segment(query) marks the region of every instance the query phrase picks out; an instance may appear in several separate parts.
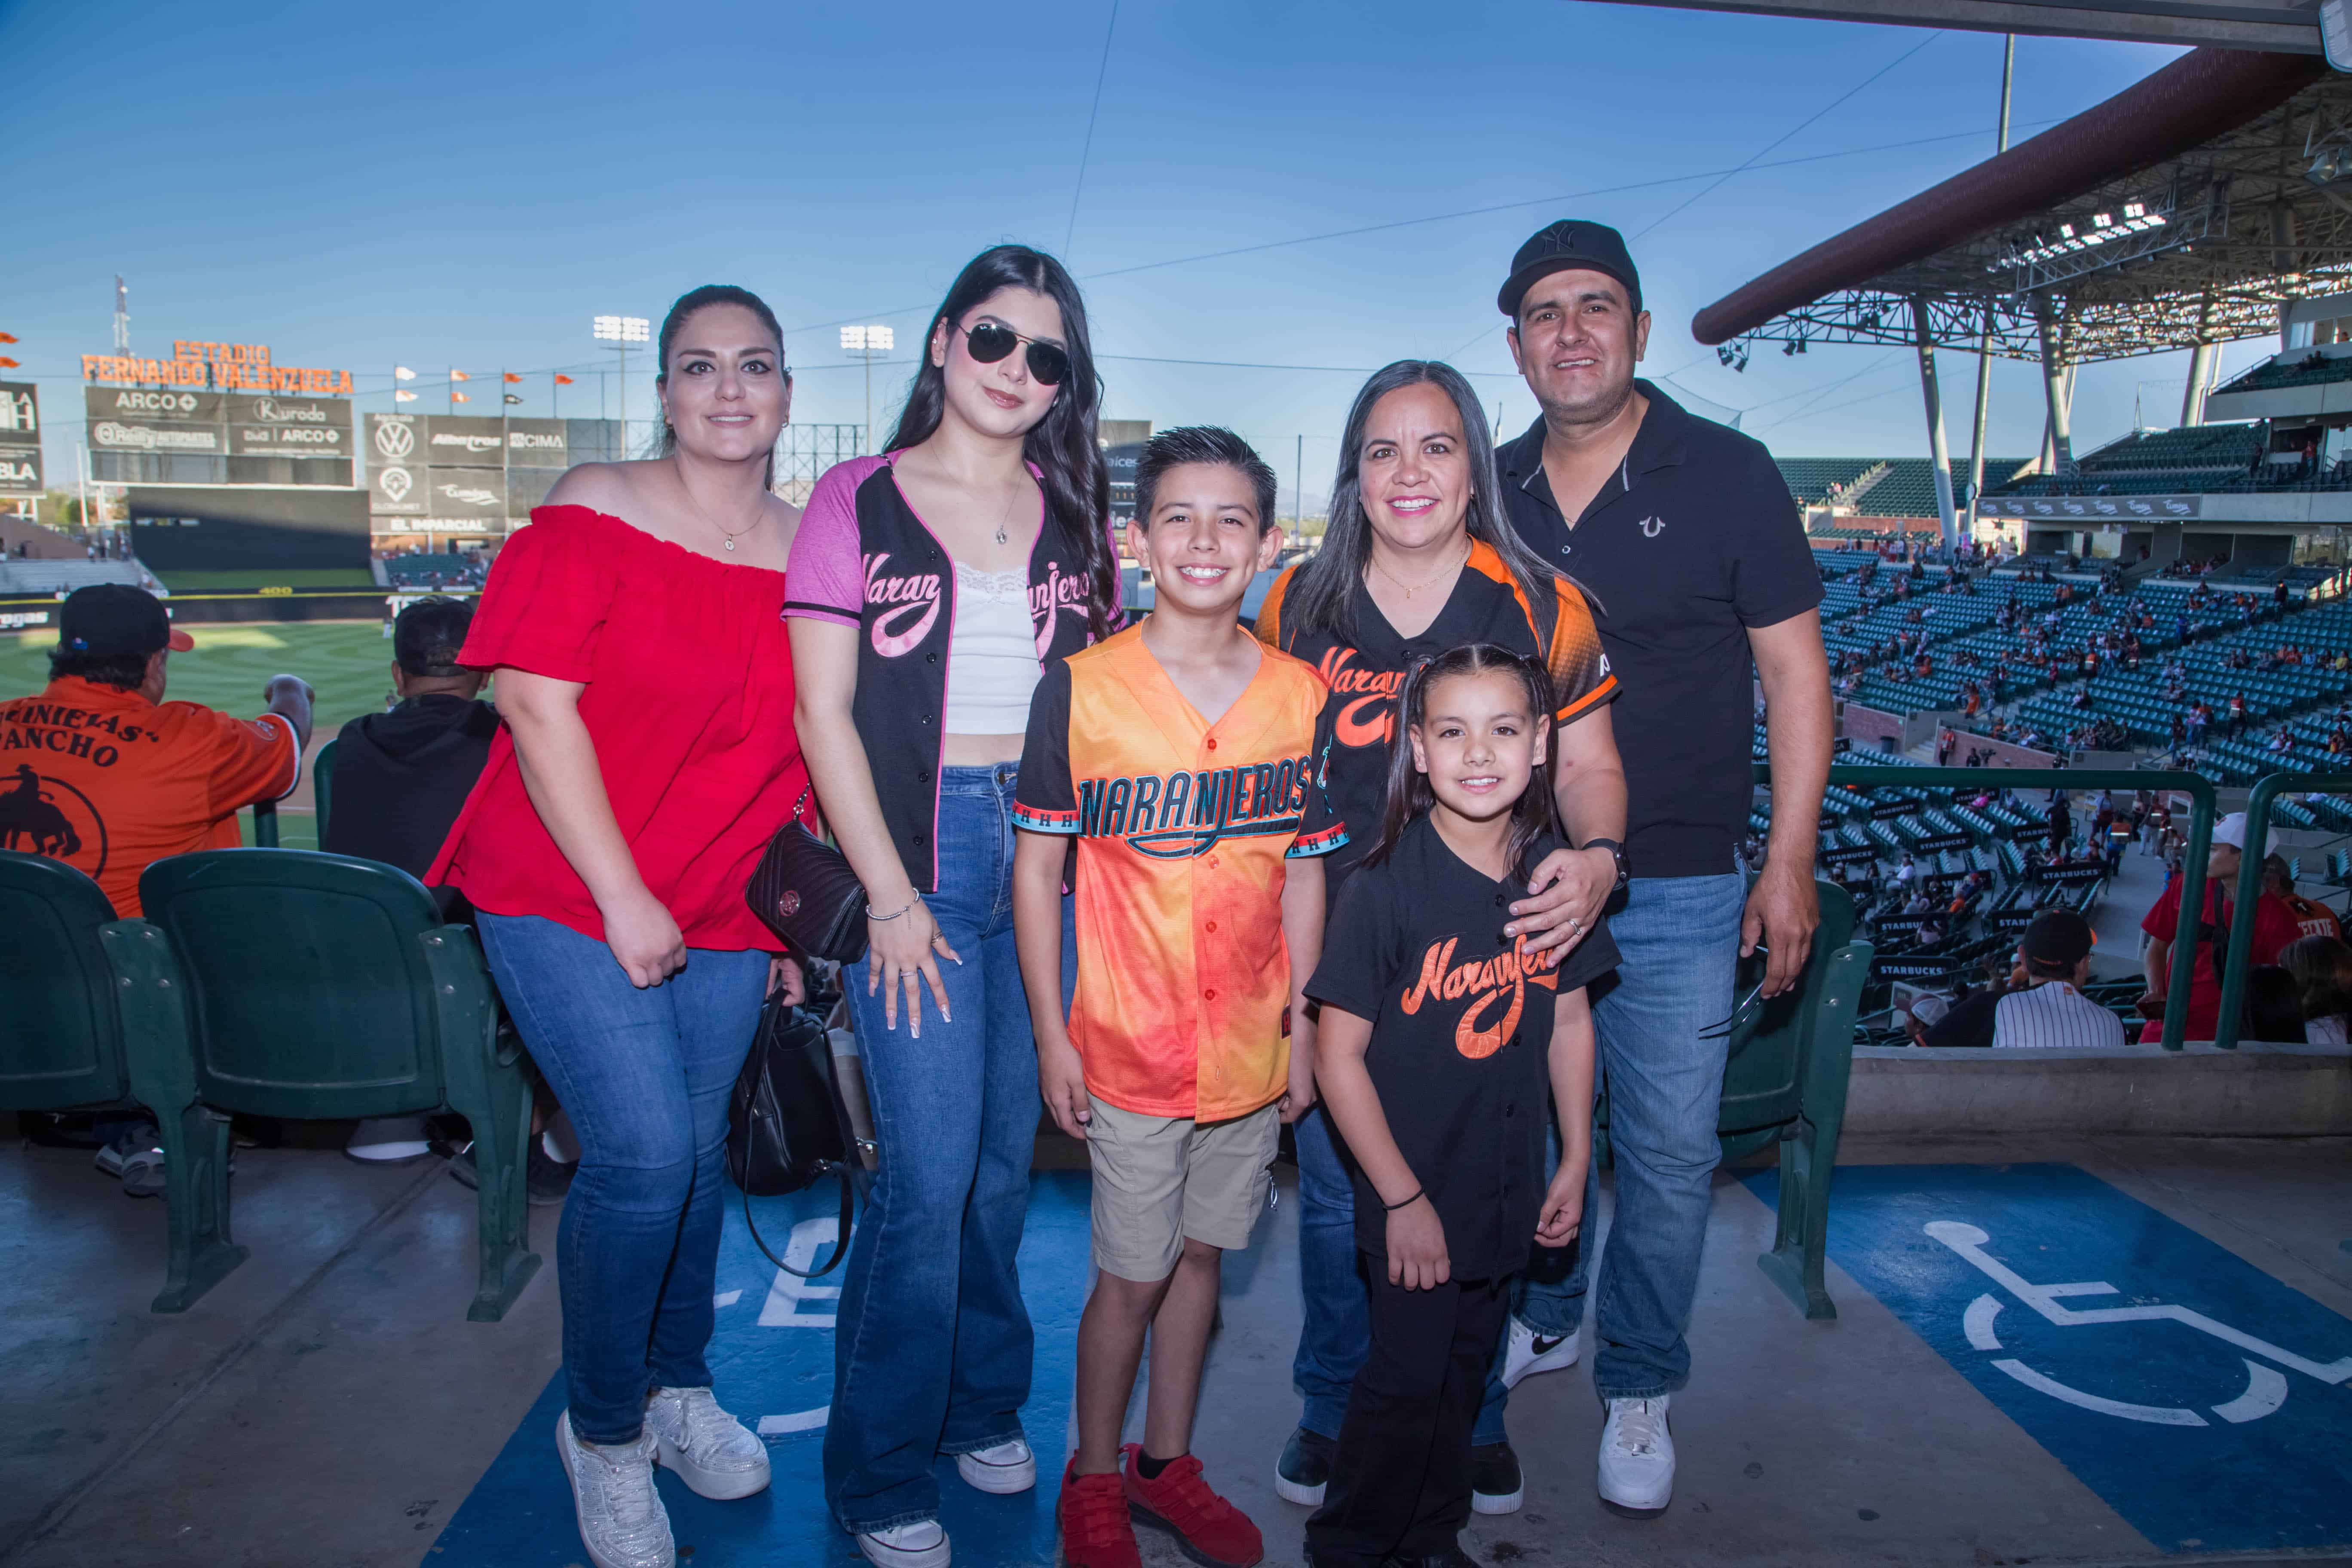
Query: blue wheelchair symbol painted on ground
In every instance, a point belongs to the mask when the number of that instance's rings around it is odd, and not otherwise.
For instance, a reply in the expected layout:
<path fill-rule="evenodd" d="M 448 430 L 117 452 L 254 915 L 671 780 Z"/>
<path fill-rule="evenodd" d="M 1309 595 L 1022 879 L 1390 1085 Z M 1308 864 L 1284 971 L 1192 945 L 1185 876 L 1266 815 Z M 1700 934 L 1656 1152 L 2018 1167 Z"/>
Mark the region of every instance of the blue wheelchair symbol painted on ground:
<path fill-rule="evenodd" d="M 860 1563 L 850 1540 L 832 1521 L 823 1496 L 822 1451 L 832 1392 L 841 1274 L 810 1281 L 779 1269 L 756 1248 L 744 1225 L 740 1197 L 730 1187 L 715 1295 L 716 1328 L 708 1355 L 719 1401 L 767 1442 L 774 1478 L 768 1491 L 737 1501 L 713 1501 L 693 1495 L 667 1470 L 656 1477 L 684 1562 L 697 1568 Z M 1076 1326 L 1088 1279 L 1089 1188 L 1084 1172 L 1035 1175 L 1019 1264 L 1037 1342 L 1031 1394 L 1022 1417 L 1041 1460 L 1036 1490 L 1006 1498 L 982 1495 L 957 1479 L 951 1461 L 940 1461 L 942 1519 L 951 1534 L 958 1568 L 1036 1568 L 1055 1561 L 1054 1506 L 1068 1426 Z M 565 1479 L 554 1458 L 553 1434 L 565 1393 L 560 1374 L 551 1382 L 439 1537 L 426 1561 L 438 1568 L 575 1568 L 585 1561 Z M 830 1183 L 809 1191 L 751 1204 L 763 1238 L 793 1268 L 806 1269 L 831 1255 L 838 1223 Z"/>
<path fill-rule="evenodd" d="M 2205 1237 L 2071 1165 L 1851 1166 L 1839 1169 L 1830 1211 L 1830 1255 L 1972 1386 L 2161 1551 L 2338 1550 L 2352 1545 L 2352 1486 L 2346 1485 L 2343 1458 L 2352 1443 L 2352 1322 Z M 1777 1183 L 1768 1172 L 1748 1181 L 1769 1202 Z M 1948 1465 L 1948 1454 L 1922 1453 L 1921 1464 Z"/>
<path fill-rule="evenodd" d="M 1921 1228 L 1979 1269 L 2050 1322 L 2063 1326 L 2174 1321 L 2333 1386 L 2352 1378 L 2352 1355 L 2323 1365 L 2183 1307 L 2160 1303 L 2076 1310 L 2062 1304 L 2063 1299 L 2118 1294 L 2116 1288 L 2103 1281 L 2033 1286 L 1984 1252 L 1990 1237 L 1973 1226 L 1956 1221 L 1934 1221 Z M 2125 1419 L 2159 1425 L 2199 1426 L 2208 1424 L 2199 1411 L 2182 1406 L 2155 1406 L 2106 1398 L 2072 1386 L 2013 1359 L 2000 1359 L 1990 1364 L 2029 1387 L 2077 1406 Z M 2246 1358 L 2247 1386 L 2236 1398 L 2211 1406 L 2212 1413 L 2231 1423 L 2247 1423 L 2274 1414 L 2287 1400 L 2290 1386 L 2283 1372 Z M 1987 1293 L 1970 1302 L 1963 1318 L 1967 1342 L 1978 1350 L 2000 1351 L 1997 1320 L 2005 1303 Z"/>

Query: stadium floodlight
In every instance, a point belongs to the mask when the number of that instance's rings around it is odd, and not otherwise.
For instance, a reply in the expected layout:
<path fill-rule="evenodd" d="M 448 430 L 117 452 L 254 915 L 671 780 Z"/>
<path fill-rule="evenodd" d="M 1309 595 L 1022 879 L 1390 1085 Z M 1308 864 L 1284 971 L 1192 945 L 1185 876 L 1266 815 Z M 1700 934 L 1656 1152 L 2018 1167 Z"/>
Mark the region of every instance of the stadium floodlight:
<path fill-rule="evenodd" d="M 630 316 L 599 314 L 593 317 L 593 336 L 619 353 L 621 426 L 621 451 L 615 457 L 625 456 L 627 447 L 626 375 L 626 356 L 628 344 L 648 342 L 650 325 L 648 319 Z"/>
<path fill-rule="evenodd" d="M 873 451 L 871 376 L 871 365 L 875 357 L 890 353 L 896 347 L 894 328 L 878 324 L 843 325 L 838 340 L 843 350 L 866 362 L 866 415 L 865 427 L 866 451 Z"/>

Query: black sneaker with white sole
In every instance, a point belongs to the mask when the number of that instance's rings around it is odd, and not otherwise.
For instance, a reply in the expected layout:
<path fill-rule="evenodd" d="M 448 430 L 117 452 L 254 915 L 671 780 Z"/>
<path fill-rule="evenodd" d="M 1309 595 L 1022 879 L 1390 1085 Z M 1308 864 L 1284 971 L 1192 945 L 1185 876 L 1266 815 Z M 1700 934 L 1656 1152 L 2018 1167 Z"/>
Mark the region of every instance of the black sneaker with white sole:
<path fill-rule="evenodd" d="M 1500 1515 L 1518 1512 L 1523 1501 L 1524 1489 L 1521 1468 L 1514 1449 L 1507 1442 L 1472 1447 L 1471 1454 L 1474 1511 L 1483 1514 Z"/>
<path fill-rule="evenodd" d="M 1324 1500 L 1336 1449 L 1336 1442 L 1300 1426 L 1291 1434 L 1278 1460 L 1276 1482 L 1276 1494 L 1284 1500 L 1303 1506 L 1318 1507 Z"/>

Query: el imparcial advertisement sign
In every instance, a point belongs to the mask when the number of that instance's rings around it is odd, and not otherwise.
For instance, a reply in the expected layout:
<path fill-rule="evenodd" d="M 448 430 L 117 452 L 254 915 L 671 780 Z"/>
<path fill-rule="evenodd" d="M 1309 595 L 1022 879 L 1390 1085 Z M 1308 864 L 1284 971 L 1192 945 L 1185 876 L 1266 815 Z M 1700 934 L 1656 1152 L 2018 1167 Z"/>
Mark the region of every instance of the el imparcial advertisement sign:
<path fill-rule="evenodd" d="M 1979 502 L 1979 515 L 2060 524 L 2177 521 L 2201 517 L 2202 496 L 2191 495 L 2156 495 L 2053 497 L 1986 497 Z"/>

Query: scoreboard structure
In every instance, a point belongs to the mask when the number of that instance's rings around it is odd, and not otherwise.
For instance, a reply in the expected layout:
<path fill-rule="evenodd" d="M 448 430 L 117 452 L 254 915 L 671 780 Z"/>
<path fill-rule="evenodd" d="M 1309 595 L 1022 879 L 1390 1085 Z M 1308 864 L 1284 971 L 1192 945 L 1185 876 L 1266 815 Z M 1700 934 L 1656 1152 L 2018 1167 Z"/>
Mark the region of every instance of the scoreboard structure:
<path fill-rule="evenodd" d="M 378 535 L 498 536 L 540 504 L 565 468 L 580 462 L 617 460 L 623 454 L 619 420 L 541 418 L 369 413 L 363 422 L 369 527 Z"/>

